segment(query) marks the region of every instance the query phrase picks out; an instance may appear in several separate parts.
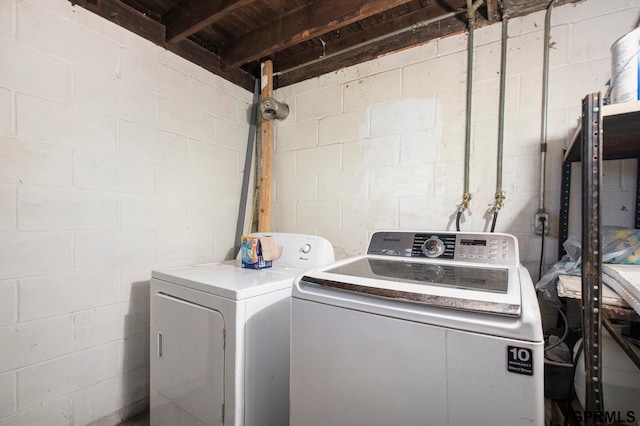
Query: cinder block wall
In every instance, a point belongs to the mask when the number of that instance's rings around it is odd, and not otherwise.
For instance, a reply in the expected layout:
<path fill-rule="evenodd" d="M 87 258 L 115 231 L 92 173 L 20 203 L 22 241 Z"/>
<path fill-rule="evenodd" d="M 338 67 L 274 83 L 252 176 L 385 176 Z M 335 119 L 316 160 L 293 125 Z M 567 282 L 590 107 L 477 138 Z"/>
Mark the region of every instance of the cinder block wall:
<path fill-rule="evenodd" d="M 286 121 L 278 122 L 276 130 L 274 229 L 318 233 L 333 241 L 338 257 L 363 253 L 371 232 L 382 229 L 455 230 L 455 214 L 463 196 L 467 36 L 463 34 L 433 41 L 424 45 L 277 90 L 275 95 L 291 105 L 292 114 Z M 560 158 L 581 113 L 581 99 L 591 92 L 605 91 L 610 75 L 610 45 L 635 27 L 640 14 L 640 1 L 587 1 L 555 8 L 552 15 L 546 199 L 552 230 L 548 240 L 546 261 L 550 264 L 556 261 L 560 178 Z M 507 197 L 498 218 L 496 231 L 515 234 L 519 238 L 522 260 L 537 280 L 541 240 L 533 232 L 540 191 L 540 147 L 543 47 L 545 12 L 509 20 L 503 187 Z M 473 198 L 461 226 L 464 231 L 489 231 L 492 218 L 486 213 L 493 204 L 496 184 L 501 23 L 476 30 L 473 87 L 470 188 Z M 633 227 L 636 160 L 606 162 L 604 223 Z M 571 232 L 580 232 L 580 173 L 574 167 Z"/>
<path fill-rule="evenodd" d="M 152 268 L 224 259 L 232 247 L 248 129 L 247 114 L 252 94 L 78 7 L 65 0 L 0 0 L 0 425 L 83 425 L 101 419 L 101 424 L 116 424 L 121 418 L 146 408 L 148 394 L 149 320 L 148 282 Z"/>

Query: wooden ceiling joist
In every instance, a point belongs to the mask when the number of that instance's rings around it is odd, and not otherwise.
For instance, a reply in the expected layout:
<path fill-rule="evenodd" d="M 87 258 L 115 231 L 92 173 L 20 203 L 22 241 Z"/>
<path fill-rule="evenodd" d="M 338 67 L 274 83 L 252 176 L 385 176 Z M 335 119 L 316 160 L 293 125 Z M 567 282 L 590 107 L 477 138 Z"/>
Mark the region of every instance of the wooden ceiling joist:
<path fill-rule="evenodd" d="M 245 35 L 230 45 L 226 46 L 222 55 L 223 61 L 227 67 L 232 68 L 270 55 L 299 43 L 335 30 L 357 21 L 409 2 L 411 0 L 341 0 L 339 1 L 324 1 L 312 2 L 300 8 Z"/>
<path fill-rule="evenodd" d="M 260 63 L 270 59 L 276 72 L 275 89 L 369 60 L 384 54 L 422 44 L 431 40 L 462 32 L 466 29 L 465 11 L 467 0 L 68 0 L 117 24 L 247 90 L 252 90 L 254 80 L 260 76 Z M 477 13 L 478 27 L 498 22 L 505 17 L 514 18 L 548 8 L 549 0 L 485 0 Z M 579 2 L 583 0 L 556 0 L 556 5 Z M 507 10 L 502 10 L 507 2 Z"/>
<path fill-rule="evenodd" d="M 248 6 L 257 0 L 193 0 L 187 5 L 183 5 L 175 8 L 167 13 L 164 18 L 166 27 L 166 41 L 169 43 L 175 43 L 180 41 L 224 18 L 239 9 Z"/>

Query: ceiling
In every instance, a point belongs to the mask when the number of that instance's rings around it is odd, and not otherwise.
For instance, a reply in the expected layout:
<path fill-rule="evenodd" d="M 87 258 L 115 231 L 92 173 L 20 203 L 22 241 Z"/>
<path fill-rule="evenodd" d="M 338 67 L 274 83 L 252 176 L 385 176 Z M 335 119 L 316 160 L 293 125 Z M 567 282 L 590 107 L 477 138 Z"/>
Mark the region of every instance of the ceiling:
<path fill-rule="evenodd" d="M 253 81 L 260 73 L 260 63 L 265 60 L 273 61 L 275 89 L 372 59 L 384 54 L 425 43 L 432 39 L 466 31 L 467 25 L 467 0 L 69 0 L 72 4 L 80 6 L 105 18 L 248 90 L 253 90 Z M 509 0 L 507 10 L 501 10 L 505 0 L 477 0 L 476 27 L 500 21 L 503 16 L 514 17 L 545 9 L 551 0 Z M 556 4 L 571 3 L 579 0 L 557 0 Z"/>

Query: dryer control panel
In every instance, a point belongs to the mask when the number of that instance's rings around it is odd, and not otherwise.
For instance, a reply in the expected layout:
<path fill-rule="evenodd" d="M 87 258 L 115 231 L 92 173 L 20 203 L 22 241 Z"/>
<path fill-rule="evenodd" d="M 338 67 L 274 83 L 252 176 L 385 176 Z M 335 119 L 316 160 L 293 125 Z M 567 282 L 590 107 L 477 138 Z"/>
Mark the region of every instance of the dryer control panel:
<path fill-rule="evenodd" d="M 514 266 L 519 263 L 517 239 L 513 235 L 493 233 L 430 232 L 387 231 L 374 233 L 371 238 L 367 254 L 419 258 L 444 259 L 468 262 Z"/>

